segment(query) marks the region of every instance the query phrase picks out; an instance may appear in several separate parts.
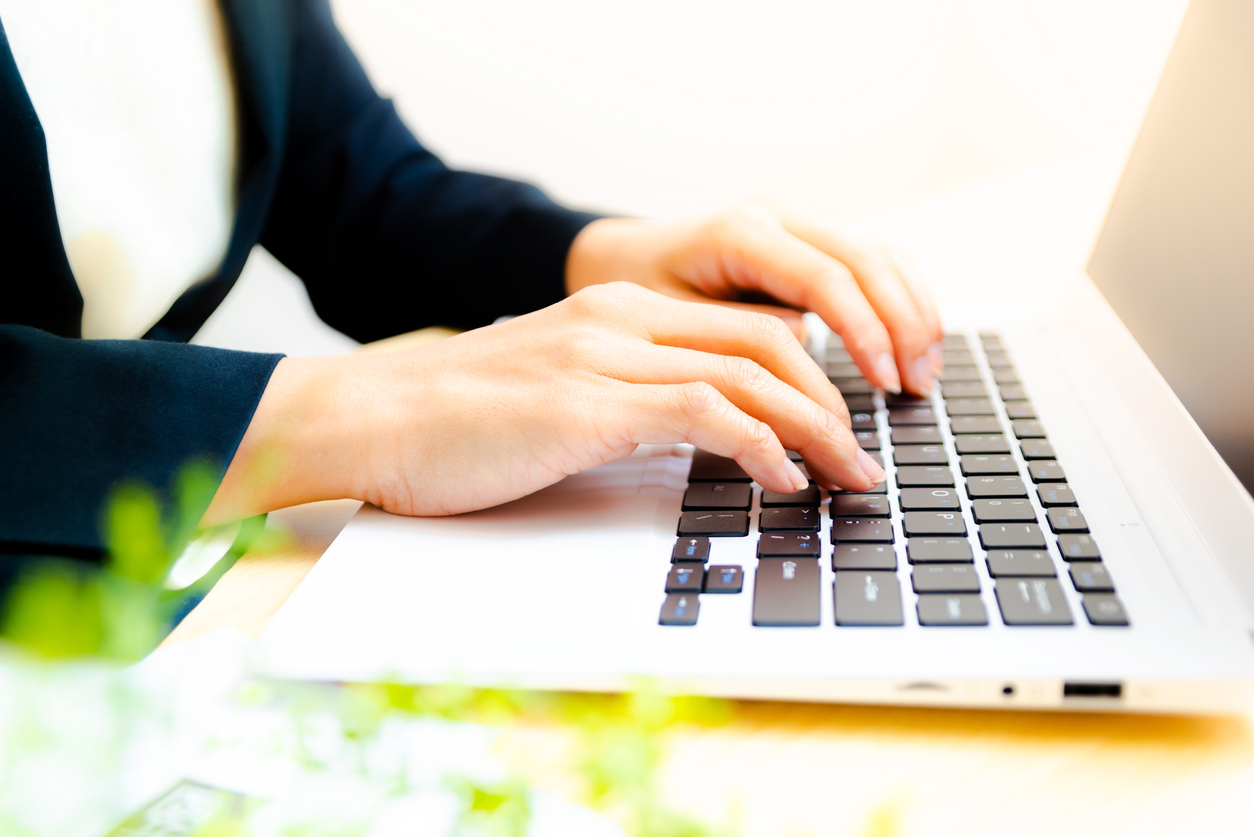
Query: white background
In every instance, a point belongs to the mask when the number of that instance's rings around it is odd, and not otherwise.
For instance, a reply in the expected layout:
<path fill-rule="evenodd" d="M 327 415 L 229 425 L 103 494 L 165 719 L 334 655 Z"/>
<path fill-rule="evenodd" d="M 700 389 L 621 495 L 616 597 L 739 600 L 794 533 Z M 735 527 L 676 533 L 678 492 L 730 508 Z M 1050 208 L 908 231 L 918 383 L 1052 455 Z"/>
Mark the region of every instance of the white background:
<path fill-rule="evenodd" d="M 930 205 L 931 233 L 961 238 L 962 228 L 940 229 L 944 196 L 984 189 L 986 202 L 1033 189 L 1064 206 L 1067 188 L 1088 190 L 1073 229 L 1095 227 L 1150 97 L 1185 7 L 1184 0 L 1057 0 L 1053 2 L 804 0 L 636 0 L 630 4 L 584 0 L 339 0 L 333 3 L 341 26 L 380 90 L 391 97 L 422 140 L 453 164 L 529 179 L 571 205 L 624 214 L 671 216 L 705 212 L 754 194 L 771 194 L 835 224 L 908 216 L 908 207 Z M 341 351 L 353 344 L 314 321 L 298 282 L 262 254 L 255 255 L 239 285 L 199 336 L 198 342 L 300 354 Z M 883 237 L 912 240 L 908 223 L 868 225 Z"/>

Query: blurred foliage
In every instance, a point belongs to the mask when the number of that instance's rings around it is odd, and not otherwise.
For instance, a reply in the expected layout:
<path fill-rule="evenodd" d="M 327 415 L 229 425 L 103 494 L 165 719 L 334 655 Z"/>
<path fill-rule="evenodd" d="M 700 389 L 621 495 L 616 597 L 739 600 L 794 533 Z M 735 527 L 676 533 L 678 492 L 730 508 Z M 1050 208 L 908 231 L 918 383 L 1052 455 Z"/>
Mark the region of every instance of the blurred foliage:
<path fill-rule="evenodd" d="M 390 683 L 340 685 L 258 681 L 238 695 L 240 702 L 279 705 L 305 737 L 297 742 L 301 767 L 312 772 L 343 772 L 344 764 L 329 764 L 314 743 L 324 718 L 332 717 L 363 778 L 385 786 L 385 795 L 397 796 L 411 790 L 407 776 L 377 774 L 369 768 L 368 748 L 378 743 L 388 718 L 433 719 L 498 727 L 525 721 L 559 725 L 571 734 L 575 748 L 571 766 L 581 781 L 583 802 L 615 819 L 631 837 L 732 837 L 740 832 L 734 824 L 713 828 L 677 812 L 662 801 L 657 779 L 670 731 L 683 724 L 718 725 L 733 719 L 732 704 L 726 701 L 668 697 L 646 682 L 621 695 L 572 694 L 468 688 L 452 684 L 418 686 Z M 52 558 L 33 563 L 11 591 L 0 636 L 50 664 L 85 657 L 117 662 L 137 661 L 156 647 L 170 629 L 172 618 L 203 596 L 243 552 L 258 544 L 266 529 L 264 516 L 245 521 L 229 552 L 193 585 L 174 591 L 165 587 L 171 568 L 194 537 L 216 534 L 196 528 L 217 486 L 217 471 L 200 461 L 182 470 L 167 504 L 150 487 L 137 483 L 122 484 L 111 494 L 101 520 L 108 556 L 101 567 Z M 456 837 L 522 837 L 530 831 L 533 787 L 523 777 L 488 783 L 454 775 L 443 780 L 461 801 Z M 360 822 L 344 828 L 308 823 L 291 826 L 284 834 L 366 834 L 370 824 Z M 236 818 L 215 819 L 194 832 L 201 837 L 251 834 Z M 894 833 L 881 827 L 875 835 Z"/>
<path fill-rule="evenodd" d="M 125 662 L 139 660 L 155 648 L 169 631 L 172 619 L 204 595 L 242 553 L 255 544 L 265 531 L 265 516 L 245 520 L 229 552 L 195 583 L 180 590 L 168 590 L 163 586 L 172 566 L 195 536 L 210 537 L 231 527 L 198 531 L 198 524 L 213 497 L 218 481 L 217 470 L 207 462 L 195 461 L 181 470 L 175 481 L 171 507 L 165 515 L 155 490 L 138 482 L 122 483 L 111 493 L 102 516 L 102 535 L 108 552 L 101 568 L 65 559 L 47 558 L 31 561 L 10 592 L 0 628 L 1 637 L 46 659 L 98 656 Z"/>

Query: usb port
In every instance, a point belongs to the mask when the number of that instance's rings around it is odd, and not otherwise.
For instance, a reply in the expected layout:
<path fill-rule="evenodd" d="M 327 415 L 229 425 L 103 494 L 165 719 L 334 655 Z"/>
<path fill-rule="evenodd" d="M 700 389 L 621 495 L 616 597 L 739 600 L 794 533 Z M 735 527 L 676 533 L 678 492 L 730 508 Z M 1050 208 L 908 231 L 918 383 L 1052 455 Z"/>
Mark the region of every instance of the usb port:
<path fill-rule="evenodd" d="M 1121 683 L 1079 683 L 1065 682 L 1063 689 L 1064 698 L 1070 697 L 1083 698 L 1121 698 L 1123 687 Z"/>

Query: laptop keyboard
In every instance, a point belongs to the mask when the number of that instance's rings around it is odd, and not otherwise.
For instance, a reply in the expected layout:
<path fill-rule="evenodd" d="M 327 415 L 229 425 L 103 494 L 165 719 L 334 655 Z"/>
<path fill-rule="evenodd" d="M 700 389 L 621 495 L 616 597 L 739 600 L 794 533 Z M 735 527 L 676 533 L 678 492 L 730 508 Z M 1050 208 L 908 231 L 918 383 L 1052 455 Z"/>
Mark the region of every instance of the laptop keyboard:
<path fill-rule="evenodd" d="M 887 480 L 867 493 L 833 493 L 823 515 L 823 493 L 815 485 L 794 494 L 755 492 L 749 477 L 735 461 L 696 450 L 688 477 L 659 623 L 677 626 L 697 624 L 702 596 L 742 593 L 748 568 L 718 563 L 719 539 L 749 537 L 756 520 L 757 562 L 752 574 L 753 626 L 817 626 L 821 623 L 822 561 L 829 561 L 834 575 L 831 592 L 836 626 L 905 626 L 906 608 L 913 608 L 919 626 L 986 626 L 997 620 L 1008 626 L 1071 626 L 1081 618 L 1096 626 L 1127 627 L 1130 623 L 1086 518 L 998 334 L 981 333 L 977 340 L 947 334 L 938 400 L 884 394 L 866 382 L 835 335 L 819 361 L 846 399 L 858 444 L 886 468 Z M 1073 614 L 1065 584 L 1079 594 L 1082 614 Z M 788 454 L 804 469 L 797 453 Z"/>

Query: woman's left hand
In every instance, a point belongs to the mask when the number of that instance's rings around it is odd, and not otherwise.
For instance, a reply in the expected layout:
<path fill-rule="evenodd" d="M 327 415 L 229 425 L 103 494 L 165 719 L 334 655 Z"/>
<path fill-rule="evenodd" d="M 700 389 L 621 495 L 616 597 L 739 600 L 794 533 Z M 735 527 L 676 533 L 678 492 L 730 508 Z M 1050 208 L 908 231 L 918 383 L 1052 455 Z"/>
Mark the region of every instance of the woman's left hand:
<path fill-rule="evenodd" d="M 815 311 L 843 340 L 847 349 L 869 382 L 895 393 L 905 389 L 921 394 L 928 392 L 941 366 L 942 326 L 932 297 L 905 262 L 882 247 L 855 240 L 806 221 L 776 207 L 755 201 L 706 219 L 675 223 L 610 218 L 593 222 L 577 236 L 568 255 L 566 281 L 568 294 L 591 285 L 624 279 L 682 300 L 707 302 L 770 313 L 783 319 L 799 337 L 805 336 L 801 311 Z"/>

